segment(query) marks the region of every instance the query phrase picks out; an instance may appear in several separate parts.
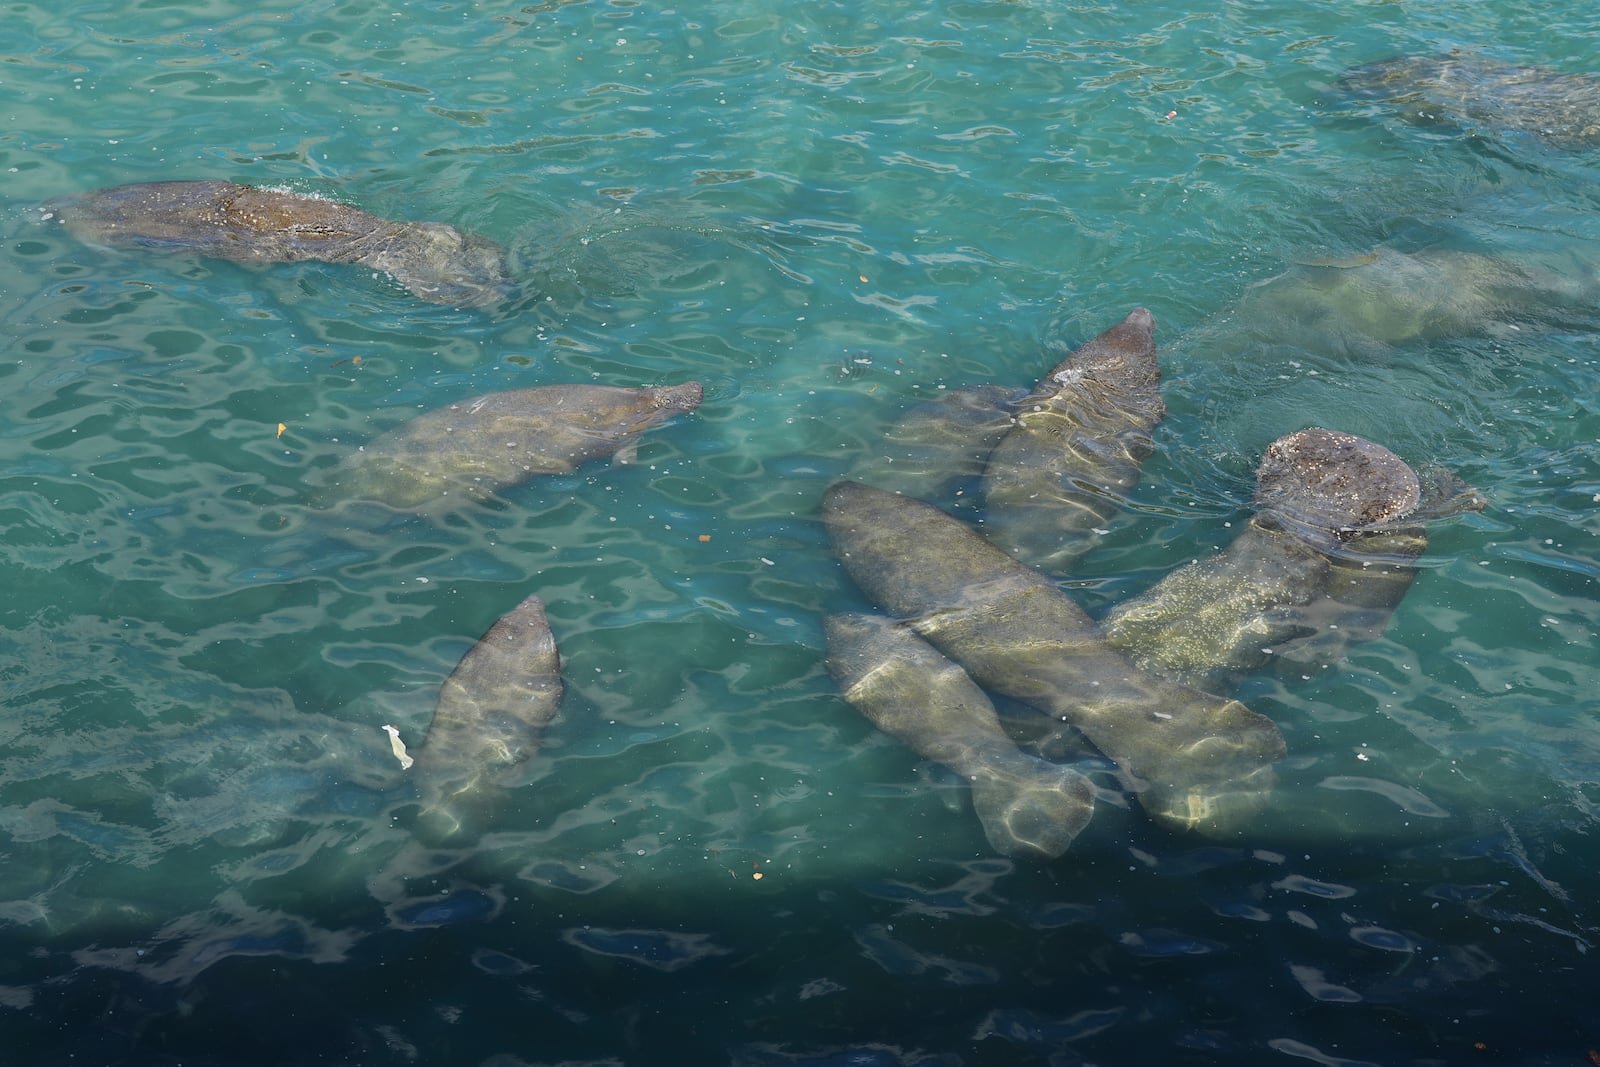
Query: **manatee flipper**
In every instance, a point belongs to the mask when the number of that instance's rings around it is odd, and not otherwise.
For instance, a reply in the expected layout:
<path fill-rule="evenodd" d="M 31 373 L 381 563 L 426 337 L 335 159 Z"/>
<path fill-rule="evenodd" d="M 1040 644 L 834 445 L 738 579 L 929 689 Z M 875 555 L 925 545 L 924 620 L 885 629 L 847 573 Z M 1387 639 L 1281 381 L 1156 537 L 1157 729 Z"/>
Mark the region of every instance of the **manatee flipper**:
<path fill-rule="evenodd" d="M 1065 574 L 1116 512 L 1139 478 L 1143 461 L 1153 449 L 1151 433 L 1165 415 L 1153 337 L 1154 318 L 1147 309 L 1137 308 L 1121 322 L 1077 349 L 1015 404 L 1015 423 L 991 451 L 982 480 L 988 537 L 998 546 L 1022 562 L 1054 574 Z"/>
<path fill-rule="evenodd" d="M 831 615 L 825 622 L 828 648 L 827 663 L 844 699 L 880 728 L 920 754 L 944 764 L 970 784 L 975 808 L 991 846 L 1009 855 L 1054 858 L 1064 853 L 1092 815 L 1093 786 L 1084 776 L 1069 768 L 1023 753 L 1005 733 L 990 701 L 965 672 L 904 625 L 874 614 Z"/>
<path fill-rule="evenodd" d="M 958 520 L 930 505 L 854 482 L 839 482 L 824 495 L 823 516 L 836 555 L 859 588 L 886 611 L 903 619 L 986 689 L 1026 702 L 1078 731 L 1118 765 L 1143 806 L 1157 819 L 1179 827 L 1226 831 L 1260 810 L 1268 801 L 1274 778 L 1272 764 L 1284 755 L 1284 741 L 1276 726 L 1244 705 L 1146 674 L 1108 645 L 1088 616 L 1046 577 L 1018 563 Z"/>
<path fill-rule="evenodd" d="M 531 595 L 493 624 L 464 656 L 442 687 L 424 745 L 411 753 L 426 805 L 418 826 L 428 837 L 442 839 L 479 829 L 500 797 L 502 777 L 527 761 L 538 751 L 544 729 L 557 713 L 563 692 L 558 650 L 540 597 Z"/>
<path fill-rule="evenodd" d="M 641 433 L 679 413 L 695 410 L 703 395 L 699 382 L 667 387 L 633 388 L 578 384 L 549 385 L 480 395 L 416 417 L 369 443 L 324 476 L 317 496 L 324 505 L 338 499 L 370 499 L 398 508 L 415 507 L 442 499 L 472 501 L 540 475 L 570 472 L 585 463 L 630 448 Z"/>

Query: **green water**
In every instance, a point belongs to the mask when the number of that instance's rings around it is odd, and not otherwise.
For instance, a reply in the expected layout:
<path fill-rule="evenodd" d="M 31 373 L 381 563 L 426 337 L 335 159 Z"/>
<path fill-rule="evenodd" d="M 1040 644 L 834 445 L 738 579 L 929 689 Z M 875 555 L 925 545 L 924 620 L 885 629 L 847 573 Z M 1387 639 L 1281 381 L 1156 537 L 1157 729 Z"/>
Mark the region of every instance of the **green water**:
<path fill-rule="evenodd" d="M 1600 156 L 1521 132 L 1410 124 L 1337 86 L 1342 69 L 1397 54 L 1473 49 L 1501 61 L 1593 70 L 1600 17 L 1580 3 L 1213 4 L 1207 9 L 1065 3 L 619 3 L 7 5 L 0 20 L 0 166 L 7 197 L 0 266 L 0 697 L 0 1034 L 24 1063 L 823 1063 L 1576 1062 L 1600 1043 L 1583 992 L 1595 972 L 1596 686 Z M 822 665 L 821 616 L 865 605 L 830 557 L 817 501 L 909 405 L 965 384 L 1030 385 L 1069 349 L 1143 305 L 1155 312 L 1169 413 L 1132 504 L 1066 586 L 1092 615 L 1228 541 L 1247 519 L 1255 459 L 1272 438 L 1314 423 L 1361 434 L 1476 485 L 1492 506 L 1433 526 L 1422 573 L 1383 637 L 1326 669 L 1252 677 L 1237 694 L 1286 735 L 1278 804 L 1260 824 L 1219 842 L 1161 832 L 1112 789 L 1069 854 L 1045 866 L 993 856 L 961 788 L 840 703 Z M 312 264 L 264 267 L 87 246 L 41 217 L 40 202 L 111 184 L 218 177 L 326 195 L 388 217 L 444 221 L 508 245 L 522 294 L 488 311 L 427 306 L 370 269 Z M 482 392 L 560 382 L 647 385 L 704 383 L 702 408 L 648 434 L 633 464 L 594 465 L 434 518 L 307 507 L 315 475 L 408 415 Z M 449 849 L 421 849 L 409 832 L 418 807 L 380 726 L 422 738 L 442 679 L 496 617 L 535 591 L 546 600 L 568 687 L 560 717 L 488 835 Z M 1476 274 L 1447 278 L 1418 322 L 1461 321 L 1442 336 L 1374 336 L 1402 321 L 1348 296 L 1293 319 L 1378 248 L 1477 252 L 1534 280 L 1486 302 Z"/>

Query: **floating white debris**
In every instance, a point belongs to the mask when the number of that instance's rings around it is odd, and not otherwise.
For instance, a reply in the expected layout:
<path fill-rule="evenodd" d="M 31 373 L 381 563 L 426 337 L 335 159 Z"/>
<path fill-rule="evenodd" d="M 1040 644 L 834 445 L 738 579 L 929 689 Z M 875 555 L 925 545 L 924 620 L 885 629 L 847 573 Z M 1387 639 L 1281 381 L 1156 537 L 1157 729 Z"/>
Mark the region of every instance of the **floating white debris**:
<path fill-rule="evenodd" d="M 408 769 L 413 765 L 414 759 L 408 755 L 406 746 L 401 739 L 397 728 L 392 725 L 386 724 L 381 728 L 389 734 L 392 752 L 400 763 L 403 769 Z"/>

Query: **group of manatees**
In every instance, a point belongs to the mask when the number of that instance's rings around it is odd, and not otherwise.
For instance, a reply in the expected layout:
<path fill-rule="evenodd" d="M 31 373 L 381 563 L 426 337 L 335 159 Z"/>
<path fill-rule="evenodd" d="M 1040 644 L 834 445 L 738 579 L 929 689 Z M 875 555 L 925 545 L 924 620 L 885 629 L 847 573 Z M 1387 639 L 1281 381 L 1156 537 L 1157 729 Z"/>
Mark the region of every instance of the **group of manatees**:
<path fill-rule="evenodd" d="M 44 204 L 43 214 L 85 241 L 208 256 L 248 263 L 312 261 L 360 264 L 387 274 L 424 301 L 476 307 L 504 299 L 513 291 L 504 250 L 487 238 L 434 222 L 395 222 L 327 199 L 221 181 L 169 181 L 118 186 Z M 433 509 L 481 499 L 539 475 L 565 473 L 608 455 L 627 461 L 640 434 L 674 415 L 696 410 L 704 394 L 699 382 L 634 389 L 587 384 L 548 385 L 479 395 L 415 417 L 352 452 L 321 478 L 315 502 L 324 506 L 360 499 L 399 509 Z M 403 770 L 415 769 L 425 804 L 419 827 L 435 841 L 453 836 L 465 827 L 480 828 L 504 777 L 538 751 L 541 734 L 559 706 L 562 689 L 557 648 L 539 596 L 527 597 L 482 636 L 444 683 L 424 742 L 412 753 L 394 726 L 385 726 Z"/>
<path fill-rule="evenodd" d="M 874 455 L 826 492 L 821 513 L 839 561 L 883 614 L 847 613 L 826 619 L 827 663 L 846 701 L 886 732 L 963 777 L 990 843 L 1005 854 L 1059 857 L 1088 822 L 1098 790 L 1078 770 L 1045 757 L 1066 740 L 1095 747 L 1154 819 L 1175 827 L 1219 830 L 1239 824 L 1268 804 L 1285 741 L 1275 724 L 1225 694 L 1242 675 L 1307 648 L 1332 663 L 1349 643 L 1377 635 L 1411 583 L 1430 517 L 1482 505 L 1481 498 L 1442 472 L 1425 479 L 1384 447 L 1332 429 L 1297 429 L 1267 447 L 1257 472 L 1256 514 L 1234 541 L 1092 620 L 1056 582 L 1097 539 L 1136 483 L 1164 414 L 1151 313 L 1141 308 L 1069 356 L 1030 391 L 978 385 L 906 414 Z M 394 221 L 321 197 L 206 179 L 123 185 L 47 202 L 42 215 L 87 242 L 259 263 L 355 263 L 385 274 L 425 302 L 462 307 L 495 305 L 518 292 L 504 247 L 444 223 Z M 701 403 L 700 385 L 654 388 L 554 385 L 477 396 L 423 415 L 373 441 L 321 476 L 319 504 L 365 498 L 399 508 L 446 507 L 629 449 L 642 431 Z M 1464 250 L 1378 251 L 1351 259 L 1307 262 L 1249 294 L 1241 316 L 1382 344 L 1483 330 L 1532 306 L 1590 305 L 1600 290 L 1600 279 L 1554 265 L 1508 263 Z M 426 739 L 413 757 L 395 728 L 387 726 L 395 756 L 424 782 L 424 825 L 438 838 L 482 822 L 505 775 L 533 756 L 562 699 L 559 654 L 539 596 L 529 596 L 491 626 L 444 683 Z M 1383 61 L 1345 72 L 1344 89 L 1385 98 L 1415 120 L 1494 125 L 1567 146 L 1600 142 L 1600 79 L 1453 55 Z M 983 532 L 932 504 L 957 483 L 982 476 Z M 1037 707 L 1049 724 L 1018 743 L 1002 724 L 988 692 Z"/>
<path fill-rule="evenodd" d="M 1350 434 L 1314 427 L 1275 440 L 1259 464 L 1255 518 L 1223 552 L 1179 569 L 1096 624 L 1041 568 L 1060 574 L 1086 549 L 1136 480 L 1161 415 L 1151 313 L 1141 308 L 1070 355 L 1030 392 L 1008 400 L 987 386 L 914 411 L 890 434 L 885 459 L 857 472 L 888 487 L 841 480 L 824 495 L 823 517 L 838 559 L 860 590 L 888 615 L 844 614 L 827 619 L 828 664 L 846 700 L 880 728 L 966 779 L 987 838 L 1002 853 L 1054 857 L 1065 851 L 1090 818 L 1095 789 L 1080 773 L 1021 749 L 1003 728 L 985 689 L 1033 706 L 1052 720 L 1041 747 L 1079 736 L 1116 765 L 1123 785 L 1160 823 L 1215 832 L 1236 827 L 1267 805 L 1286 743 L 1275 724 L 1223 694 L 1229 683 L 1293 643 L 1324 633 L 1349 641 L 1377 633 L 1412 581 L 1412 561 L 1426 548 L 1425 515 L 1482 505 L 1476 494 L 1443 475 L 1427 503 L 1418 473 L 1387 449 Z M 969 468 L 988 449 L 982 480 L 988 537 L 907 490 L 928 471 Z M 947 483 L 936 476 L 925 485 L 937 499 Z"/>

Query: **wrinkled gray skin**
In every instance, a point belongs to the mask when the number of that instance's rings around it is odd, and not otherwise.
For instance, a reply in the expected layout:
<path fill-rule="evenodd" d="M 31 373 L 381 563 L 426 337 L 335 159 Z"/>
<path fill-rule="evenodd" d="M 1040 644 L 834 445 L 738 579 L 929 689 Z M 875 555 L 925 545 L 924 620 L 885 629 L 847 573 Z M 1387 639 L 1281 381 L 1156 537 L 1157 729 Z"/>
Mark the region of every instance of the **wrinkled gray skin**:
<path fill-rule="evenodd" d="M 1073 352 L 1015 406 L 1015 423 L 990 453 L 983 480 L 987 535 L 996 545 L 1019 560 L 1053 574 L 1065 574 L 1078 557 L 1092 547 L 1095 531 L 1104 527 L 1139 479 L 1143 460 L 1154 449 L 1150 433 L 1165 415 L 1153 340 L 1154 318 L 1148 310 L 1138 307 L 1121 322 Z"/>
<path fill-rule="evenodd" d="M 1427 548 L 1425 528 L 1404 519 L 1418 513 L 1423 487 L 1416 473 L 1391 451 L 1354 435 L 1314 428 L 1279 438 L 1266 451 L 1257 473 L 1256 516 L 1221 553 L 1177 569 L 1145 593 L 1113 607 L 1101 624 L 1109 642 L 1144 670 L 1200 688 L 1223 690 L 1276 657 L 1336 663 L 1353 643 L 1378 637 L 1416 575 L 1412 562 Z"/>
<path fill-rule="evenodd" d="M 829 668 L 845 700 L 877 726 L 924 757 L 940 762 L 969 782 L 975 808 L 990 844 L 1001 853 L 1032 858 L 1056 858 L 1066 851 L 1092 815 L 1094 788 L 1087 778 L 1072 769 L 1023 753 L 1004 731 L 990 701 L 962 668 L 950 661 L 905 625 L 874 614 L 831 615 L 825 622 Z"/>
<path fill-rule="evenodd" d="M 1588 73 L 1569 74 L 1542 67 L 1507 65 L 1468 54 L 1436 56 L 1399 57 L 1352 68 L 1341 77 L 1340 86 L 1346 91 L 1379 98 L 1397 105 L 1408 120 L 1421 123 L 1451 122 L 1461 126 L 1525 132 L 1556 146 L 1577 147 L 1600 145 L 1600 78 Z"/>
<path fill-rule="evenodd" d="M 442 686 L 424 746 L 412 752 L 426 805 L 419 826 L 425 836 L 440 839 L 480 827 L 498 795 L 503 778 L 537 754 L 544 729 L 557 713 L 563 692 L 558 651 L 541 599 L 531 595 L 500 619 L 474 644 Z"/>
<path fill-rule="evenodd" d="M 702 385 L 693 382 L 671 387 L 632 388 L 577 384 L 552 385 L 484 394 L 417 417 L 378 438 L 349 457 L 325 479 L 322 496 L 376 500 L 398 508 L 414 507 L 442 497 L 478 499 L 538 475 L 569 472 L 588 461 L 624 451 L 624 459 L 639 435 L 677 413 L 695 410 L 702 398 Z"/>
<path fill-rule="evenodd" d="M 980 476 L 994 447 L 1014 425 L 1013 404 L 1024 395 L 1021 390 L 995 385 L 982 385 L 953 390 L 909 410 L 888 430 L 881 444 L 850 470 L 849 479 L 929 501 L 944 502 L 962 483 Z"/>
<path fill-rule="evenodd" d="M 166 181 L 113 187 L 51 202 L 44 209 L 84 242 L 193 254 L 247 263 L 272 263 L 310 261 L 363 265 L 389 275 L 424 301 L 455 306 L 484 306 L 507 298 L 512 288 L 504 249 L 490 240 L 441 223 L 393 221 L 328 200 L 223 181 Z"/>
<path fill-rule="evenodd" d="M 987 689 L 1025 702 L 1077 730 L 1118 765 L 1149 814 L 1168 825 L 1216 831 L 1229 830 L 1267 805 L 1274 778 L 1272 764 L 1284 755 L 1284 740 L 1274 724 L 1241 704 L 1147 675 L 1110 646 L 1084 612 L 1043 576 L 1000 551 L 960 521 L 925 503 L 853 482 L 839 482 L 824 495 L 823 516 L 838 559 L 865 594 L 886 611 L 902 619 Z"/>

